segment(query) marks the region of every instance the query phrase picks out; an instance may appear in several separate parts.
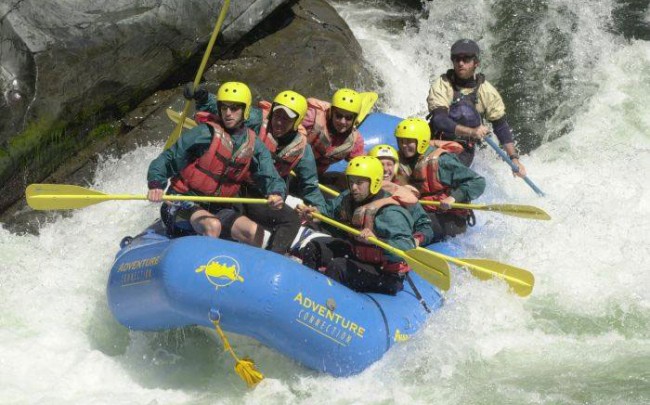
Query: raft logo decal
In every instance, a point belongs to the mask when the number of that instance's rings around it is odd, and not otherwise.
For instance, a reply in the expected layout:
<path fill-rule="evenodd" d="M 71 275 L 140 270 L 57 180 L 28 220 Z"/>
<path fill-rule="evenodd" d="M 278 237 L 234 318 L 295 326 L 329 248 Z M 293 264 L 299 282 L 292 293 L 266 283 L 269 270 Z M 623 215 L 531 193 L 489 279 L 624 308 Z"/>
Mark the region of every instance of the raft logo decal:
<path fill-rule="evenodd" d="M 203 272 L 210 283 L 214 285 L 217 289 L 221 287 L 225 287 L 237 281 L 240 282 L 244 282 L 243 278 L 240 274 L 240 265 L 233 257 L 221 255 L 210 259 L 208 263 L 195 269 L 196 274 L 197 273 Z"/>
<path fill-rule="evenodd" d="M 120 287 L 127 287 L 147 283 L 151 281 L 153 277 L 153 271 L 160 261 L 160 256 L 153 257 L 134 260 L 129 262 L 121 263 L 117 270 L 119 277 Z"/>
<path fill-rule="evenodd" d="M 400 332 L 399 329 L 397 329 L 395 330 L 394 341 L 397 342 L 404 342 L 410 339 L 410 335 L 406 334 Z"/>
<path fill-rule="evenodd" d="M 316 333 L 330 340 L 335 343 L 345 347 L 351 343 L 353 338 L 359 339 L 363 339 L 366 329 L 359 324 L 337 313 L 326 305 L 322 305 L 316 302 L 312 299 L 299 292 L 293 299 L 300 307 L 295 321 Z"/>

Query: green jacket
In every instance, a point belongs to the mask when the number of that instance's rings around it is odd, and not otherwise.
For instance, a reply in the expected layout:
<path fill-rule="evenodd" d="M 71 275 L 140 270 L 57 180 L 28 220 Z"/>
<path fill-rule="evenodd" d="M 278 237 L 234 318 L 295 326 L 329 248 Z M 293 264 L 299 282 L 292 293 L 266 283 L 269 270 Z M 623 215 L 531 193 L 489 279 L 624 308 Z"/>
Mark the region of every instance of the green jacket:
<path fill-rule="evenodd" d="M 169 178 L 179 175 L 180 171 L 207 151 L 212 141 L 212 134 L 207 124 L 201 124 L 184 133 L 177 142 L 151 162 L 147 175 L 149 189 L 160 188 L 164 189 Z M 256 138 L 253 157 L 250 164 L 251 178 L 264 195 L 277 194 L 284 198 L 286 194 L 286 185 L 276 170 L 270 153 L 260 140 Z M 231 135 L 234 150 L 240 149 L 246 138 L 243 128 Z"/>
<path fill-rule="evenodd" d="M 379 210 L 374 220 L 374 232 L 377 238 L 396 248 L 403 250 L 415 249 L 415 242 L 413 237 L 414 221 L 412 217 L 406 209 L 397 205 L 388 205 Z M 340 218 L 345 197 L 349 195 L 349 190 L 344 190 L 336 198 L 326 200 L 325 210 L 320 213 L 332 218 Z M 403 262 L 403 259 L 395 255 L 386 252 L 388 262 Z M 342 235 L 340 230 L 331 229 L 333 235 L 350 239 L 354 238 L 353 235 L 346 233 Z M 382 190 L 374 198 L 382 198 L 390 196 Z M 367 202 L 356 204 L 353 202 L 350 208 L 352 211 Z"/>
<path fill-rule="evenodd" d="M 444 153 L 438 159 L 438 169 L 437 173 L 440 183 L 450 187 L 450 194 L 458 203 L 467 203 L 477 198 L 484 192 L 486 184 L 484 177 L 479 175 L 471 169 L 462 164 L 453 153 Z M 412 159 L 407 165 L 413 170 L 419 159 Z M 423 155 L 431 153 L 437 149 L 430 145 Z M 402 158 L 399 162 L 402 163 Z"/>
<path fill-rule="evenodd" d="M 319 183 L 315 158 L 312 150 L 309 144 L 307 144 L 302 157 L 294 168 L 296 175 L 295 182 L 297 180 L 301 196 L 307 204 L 314 206 L 320 211 L 325 208 L 325 199 L 319 188 Z"/>
<path fill-rule="evenodd" d="M 425 246 L 430 244 L 433 242 L 434 234 L 432 227 L 432 222 L 430 218 L 426 213 L 424 209 L 421 204 L 418 203 L 414 205 L 407 208 L 412 217 L 414 221 L 414 232 L 422 234 L 424 239 L 421 244 L 421 246 Z"/>

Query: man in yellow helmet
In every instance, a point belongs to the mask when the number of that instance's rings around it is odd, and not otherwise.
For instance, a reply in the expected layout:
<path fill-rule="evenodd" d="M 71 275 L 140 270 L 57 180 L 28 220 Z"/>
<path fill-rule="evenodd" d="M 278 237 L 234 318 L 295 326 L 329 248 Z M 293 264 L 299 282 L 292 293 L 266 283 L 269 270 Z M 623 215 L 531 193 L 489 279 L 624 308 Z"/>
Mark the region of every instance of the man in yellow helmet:
<path fill-rule="evenodd" d="M 219 115 L 207 115 L 198 121 L 202 124 L 184 133 L 177 142 L 151 162 L 147 176 L 149 190 L 148 199 L 155 202 L 161 201 L 168 181 L 171 177 L 170 194 L 231 197 L 237 195 L 241 185 L 250 178 L 268 200 L 268 205 L 274 209 L 282 209 L 286 188 L 274 165 L 269 151 L 250 129 L 243 125 L 249 115 L 252 99 L 248 86 L 238 82 L 226 82 L 219 89 L 217 95 Z M 256 246 L 262 245 L 264 233 L 262 228 L 230 206 L 222 204 L 206 204 L 192 203 L 174 204 L 164 203 L 162 207 L 162 217 L 171 235 L 194 233 L 215 237 L 229 237 Z"/>
<path fill-rule="evenodd" d="M 413 236 L 418 246 L 424 246 L 433 243 L 434 239 L 434 234 L 431 220 L 418 200 L 419 192 L 410 185 L 399 185 L 393 182 L 399 166 L 399 156 L 397 150 L 391 146 L 386 144 L 380 144 L 375 146 L 368 152 L 368 156 L 376 157 L 380 160 L 383 166 L 384 174 L 382 185 L 382 189 L 389 194 L 404 207 L 408 209 L 414 220 L 414 231 Z"/>
<path fill-rule="evenodd" d="M 333 228 L 331 233 L 342 238 L 322 237 L 312 239 L 302 250 L 303 264 L 323 272 L 328 276 L 357 291 L 364 292 L 377 292 L 387 294 L 395 294 L 402 289 L 404 276 L 409 269 L 403 259 L 367 242 L 369 237 L 375 237 L 399 249 L 406 250 L 412 249 L 416 246 L 413 234 L 414 221 L 409 212 L 387 193 L 382 190 L 383 168 L 381 163 L 376 157 L 362 156 L 351 159 L 345 172 L 349 187 L 334 199 L 326 200 L 326 206 L 322 214 L 349 224 L 362 232 L 359 237 L 352 237 Z M 302 205 L 298 208 L 306 218 L 318 209 Z"/>
<path fill-rule="evenodd" d="M 279 93 L 271 103 L 263 101 L 258 104 L 263 114 L 263 119 L 259 134 L 259 138 L 271 153 L 276 168 L 279 174 L 287 183 L 291 182 L 291 171 L 295 172 L 295 179 L 296 189 L 305 202 L 321 209 L 325 206 L 325 200 L 318 186 L 318 179 L 316 165 L 313 153 L 307 142 L 306 131 L 301 124 L 307 110 L 307 100 L 297 92 L 287 90 Z M 267 228 L 272 234 L 267 249 L 283 255 L 287 252 L 300 226 L 300 220 L 296 212 L 286 205 L 280 210 L 272 210 L 269 206 L 249 204 L 244 206 L 244 212 L 248 217 Z M 244 194 L 249 197 L 259 198 L 262 194 L 255 185 L 246 185 Z"/>
<path fill-rule="evenodd" d="M 355 127 L 355 121 L 362 108 L 361 97 L 356 91 L 344 88 L 335 92 L 330 103 L 313 98 L 308 99 L 308 109 L 303 124 L 308 134 L 308 140 L 313 150 L 316 159 L 319 177 L 328 169 L 330 165 L 344 159 L 348 161 L 353 158 L 364 154 L 364 139 Z"/>
<path fill-rule="evenodd" d="M 474 40 L 462 39 L 455 42 L 451 48 L 451 59 L 454 67 L 442 75 L 432 84 L 427 100 L 431 118 L 430 123 L 434 134 L 437 139 L 457 141 L 463 145 L 464 151 L 458 156 L 466 166 L 470 165 L 474 156 L 475 144 L 490 134 L 490 129 L 483 124 L 483 117 L 492 124 L 492 128 L 503 148 L 519 169 L 515 174 L 521 177 L 526 176 L 526 170 L 520 160 L 515 148 L 512 131 L 506 119 L 505 105 L 498 91 L 485 78 L 483 74 L 475 74 L 480 64 L 480 48 Z"/>
<path fill-rule="evenodd" d="M 454 142 L 440 142 L 434 147 L 435 142 L 431 142 L 431 134 L 429 126 L 425 120 L 418 118 L 411 118 L 401 121 L 395 129 L 399 150 L 399 166 L 395 180 L 399 184 L 412 186 L 419 191 L 419 199 L 437 201 L 442 204 L 438 207 L 428 205 L 424 206 L 431 220 L 436 242 L 448 236 L 453 236 L 465 232 L 468 224 L 473 225 L 474 218 L 472 212 L 468 210 L 451 209 L 450 205 L 456 202 L 463 203 L 468 203 L 482 194 L 485 188 L 485 179 L 460 162 L 455 154 L 462 152 L 462 147 Z"/>
<path fill-rule="evenodd" d="M 195 117 L 197 121 L 208 119 L 214 120 L 213 116 L 221 114 L 218 107 L 218 94 L 213 94 L 207 91 L 202 84 L 193 91 L 193 82 L 185 84 L 183 95 L 187 100 L 194 100 L 196 113 Z M 261 109 L 251 104 L 248 108 L 245 114 L 244 125 L 248 128 L 252 129 L 257 135 L 260 132 L 263 119 L 263 115 Z"/>

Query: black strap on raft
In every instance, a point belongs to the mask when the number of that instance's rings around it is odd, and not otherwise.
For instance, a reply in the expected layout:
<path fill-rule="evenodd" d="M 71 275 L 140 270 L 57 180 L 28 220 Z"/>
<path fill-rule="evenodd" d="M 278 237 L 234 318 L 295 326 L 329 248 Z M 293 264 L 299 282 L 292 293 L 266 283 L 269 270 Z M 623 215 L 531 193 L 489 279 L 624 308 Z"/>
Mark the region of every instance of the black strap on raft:
<path fill-rule="evenodd" d="M 431 313 L 431 311 L 417 288 L 411 278 L 409 274 L 410 273 L 406 273 L 406 279 L 409 284 L 411 287 L 415 295 L 419 302 L 420 302 L 427 313 Z"/>
<path fill-rule="evenodd" d="M 469 210 L 469 213 L 466 219 L 467 223 L 468 226 L 472 227 L 476 225 L 476 218 L 474 213 L 473 210 Z"/>

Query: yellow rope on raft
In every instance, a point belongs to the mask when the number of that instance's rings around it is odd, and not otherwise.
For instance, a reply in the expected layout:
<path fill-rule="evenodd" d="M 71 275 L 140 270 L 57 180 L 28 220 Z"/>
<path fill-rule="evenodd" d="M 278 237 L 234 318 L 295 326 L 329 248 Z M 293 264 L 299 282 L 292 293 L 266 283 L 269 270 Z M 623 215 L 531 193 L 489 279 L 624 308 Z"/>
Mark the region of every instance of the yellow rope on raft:
<path fill-rule="evenodd" d="M 250 359 L 245 358 L 243 359 L 239 359 L 233 350 L 227 338 L 219 325 L 219 321 L 211 320 L 224 345 L 224 349 L 229 352 L 236 362 L 236 364 L 234 368 L 236 373 L 246 382 L 249 387 L 253 387 L 264 379 L 264 377 L 262 373 L 255 369 L 254 362 Z"/>

